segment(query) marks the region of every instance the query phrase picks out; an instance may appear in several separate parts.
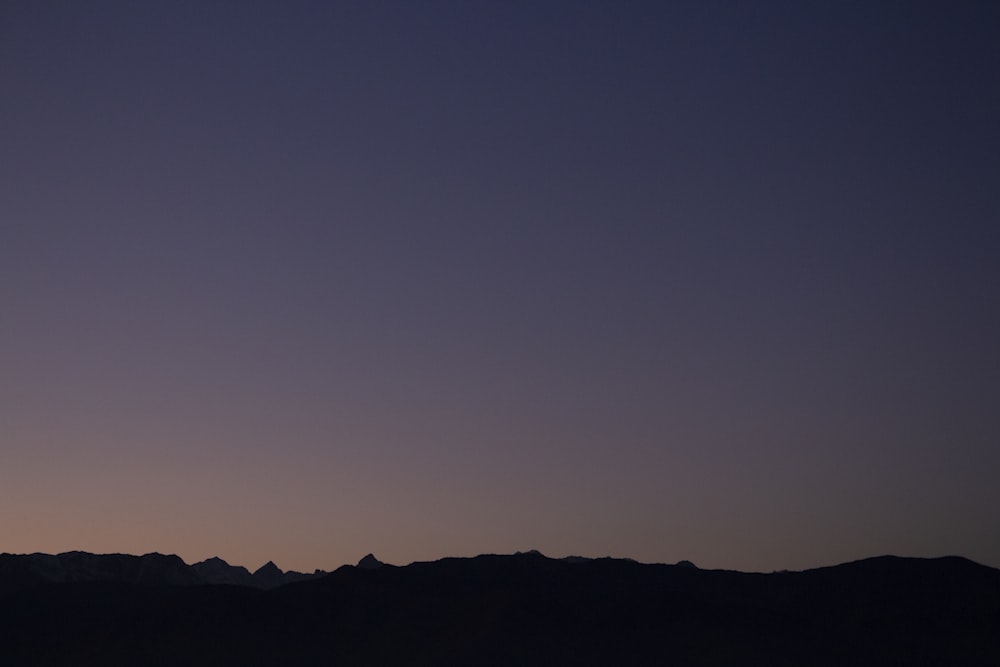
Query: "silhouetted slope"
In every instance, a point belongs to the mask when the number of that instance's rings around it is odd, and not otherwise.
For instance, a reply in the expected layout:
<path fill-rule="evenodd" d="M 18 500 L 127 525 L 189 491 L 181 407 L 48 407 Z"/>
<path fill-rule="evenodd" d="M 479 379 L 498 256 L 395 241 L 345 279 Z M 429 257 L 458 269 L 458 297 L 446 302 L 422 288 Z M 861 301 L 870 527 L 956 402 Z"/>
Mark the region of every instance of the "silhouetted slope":
<path fill-rule="evenodd" d="M 361 569 L 378 569 L 385 566 L 386 564 L 376 558 L 373 554 L 369 553 L 358 562 L 356 566 Z"/>
<path fill-rule="evenodd" d="M 191 566 L 204 582 L 210 584 L 220 584 L 250 586 L 254 586 L 255 582 L 250 572 L 244 567 L 231 565 L 221 558 L 215 557 L 196 563 Z"/>
<path fill-rule="evenodd" d="M 253 573 L 252 577 L 256 585 L 262 588 L 276 588 L 282 584 L 283 572 L 271 561 L 269 561 Z"/>
<path fill-rule="evenodd" d="M 99 582 L 115 582 L 144 585 L 193 585 L 203 583 L 202 578 L 176 555 L 165 555 L 154 553 L 138 556 L 123 554 L 91 554 L 86 552 L 74 551 L 56 555 L 42 554 L 18 555 L 0 554 L 0 592 L 28 587 L 44 583 Z"/>
<path fill-rule="evenodd" d="M 0 593 L 54 583 L 90 582 L 119 583 L 142 585 L 179 585 L 222 584 L 248 586 L 260 588 L 273 588 L 289 583 L 317 578 L 328 574 L 320 570 L 307 574 L 292 571 L 283 572 L 271 561 L 251 575 L 244 567 L 230 565 L 220 558 L 212 558 L 189 566 L 176 555 L 148 554 L 141 556 L 122 554 L 97 554 L 75 551 L 54 555 L 37 553 L 26 555 L 0 554 Z"/>
<path fill-rule="evenodd" d="M 124 584 L 71 583 L 16 590 L 0 595 L 0 626 L 6 629 L 0 664 L 155 664 L 538 665 L 665 665 L 1000 665 L 1000 571 L 957 558 L 928 560 L 885 557 L 803 572 L 760 574 L 703 570 L 677 565 L 645 565 L 619 559 L 553 560 L 535 553 L 369 568 L 345 566 L 327 576 L 266 591 L 230 586 L 144 586 Z"/>
<path fill-rule="evenodd" d="M 1000 632 L 1000 572 L 962 560 L 880 559 L 804 573 L 750 574 L 602 559 L 581 563 L 564 563 L 539 556 L 521 555 L 453 559 L 417 564 L 383 573 L 343 568 L 310 588 L 337 596 L 352 611 L 342 631 L 360 644 L 355 652 L 336 655 L 349 662 L 375 655 L 386 661 L 405 655 L 447 655 L 455 659 L 498 664 L 636 663 L 648 660 L 698 664 L 856 664 L 904 656 L 924 664 L 953 664 L 962 656 L 977 665 L 977 650 L 1000 659 L 995 638 L 986 629 Z M 397 638 L 390 647 L 380 640 L 383 635 Z M 300 593 L 293 586 L 283 591 L 287 596 Z"/>

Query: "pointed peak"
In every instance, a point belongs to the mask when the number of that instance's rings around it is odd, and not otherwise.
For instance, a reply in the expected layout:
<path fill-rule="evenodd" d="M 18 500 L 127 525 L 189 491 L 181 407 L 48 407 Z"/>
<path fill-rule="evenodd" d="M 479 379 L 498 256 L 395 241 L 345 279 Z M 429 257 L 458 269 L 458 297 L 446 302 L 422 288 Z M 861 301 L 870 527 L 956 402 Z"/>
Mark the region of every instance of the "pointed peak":
<path fill-rule="evenodd" d="M 269 561 L 253 573 L 255 576 L 259 574 L 268 574 L 266 575 L 275 574 L 283 574 L 282 570 L 276 566 L 273 561 Z"/>
<path fill-rule="evenodd" d="M 363 569 L 377 569 L 383 567 L 385 564 L 377 559 L 373 554 L 369 553 L 358 562 L 356 567 Z"/>

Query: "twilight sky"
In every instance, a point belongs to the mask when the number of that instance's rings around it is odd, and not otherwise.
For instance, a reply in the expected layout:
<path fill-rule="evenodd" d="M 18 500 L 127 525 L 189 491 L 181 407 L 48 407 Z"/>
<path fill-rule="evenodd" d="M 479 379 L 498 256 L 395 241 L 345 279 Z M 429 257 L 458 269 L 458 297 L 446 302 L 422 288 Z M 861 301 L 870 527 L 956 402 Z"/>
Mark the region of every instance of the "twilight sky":
<path fill-rule="evenodd" d="M 371 552 L 392 563 L 536 548 L 549 555 L 608 555 L 747 570 L 800 569 L 886 553 L 917 556 L 957 554 L 1000 567 L 1000 7 L 994 2 L 435 2 L 7 2 L 0 3 L 0 551 L 168 552 L 192 562 L 214 555 L 254 568 L 271 558 L 283 569 L 334 568 Z"/>

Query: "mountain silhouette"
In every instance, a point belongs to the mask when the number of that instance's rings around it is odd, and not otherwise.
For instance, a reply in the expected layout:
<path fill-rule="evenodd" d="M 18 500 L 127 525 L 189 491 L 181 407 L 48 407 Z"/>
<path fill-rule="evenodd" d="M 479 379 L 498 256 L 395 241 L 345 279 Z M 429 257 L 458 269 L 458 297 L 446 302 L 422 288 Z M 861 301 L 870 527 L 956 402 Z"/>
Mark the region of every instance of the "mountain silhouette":
<path fill-rule="evenodd" d="M 244 567 L 231 565 L 221 558 L 213 557 L 191 566 L 205 583 L 250 586 L 258 585 L 250 572 Z"/>
<path fill-rule="evenodd" d="M 268 562 L 255 571 L 252 575 L 255 584 L 262 588 L 274 588 L 281 585 L 283 576 L 283 572 L 271 561 Z"/>
<path fill-rule="evenodd" d="M 370 553 L 365 556 L 357 563 L 356 567 L 360 569 L 378 569 L 384 567 L 385 564 L 376 558 L 373 554 Z"/>
<path fill-rule="evenodd" d="M 46 583 L 97 582 L 115 582 L 142 585 L 162 585 L 183 586 L 204 583 L 200 576 L 178 556 L 153 553 L 137 556 L 122 554 L 94 554 L 78 551 L 73 551 L 55 555 L 37 553 L 28 555 L 0 554 L 0 592 Z"/>
<path fill-rule="evenodd" d="M 0 555 L 0 665 L 316 665 L 320 664 L 509 665 L 1000 665 L 1000 571 L 957 557 L 921 559 L 886 556 L 801 572 L 755 573 L 698 569 L 686 563 L 662 565 L 607 558 L 550 559 L 537 552 L 444 559 L 398 567 L 385 565 L 372 556 L 324 575 L 265 589 L 261 586 L 194 584 L 181 572 L 226 571 L 228 564 L 211 560 L 178 570 L 179 558 L 166 556 L 92 556 L 74 552 L 53 557 Z M 273 582 L 279 569 L 270 562 L 255 573 Z"/>
<path fill-rule="evenodd" d="M 37 553 L 26 555 L 0 554 L 0 592 L 47 584 L 91 582 L 118 583 L 134 585 L 189 586 L 208 584 L 223 584 L 268 589 L 291 583 L 325 576 L 327 572 L 320 570 L 308 574 L 292 571 L 284 572 L 270 561 L 252 574 L 244 567 L 231 565 L 221 558 L 214 557 L 189 566 L 178 556 L 152 553 L 139 556 L 124 554 L 94 554 L 78 551 L 54 555 Z"/>

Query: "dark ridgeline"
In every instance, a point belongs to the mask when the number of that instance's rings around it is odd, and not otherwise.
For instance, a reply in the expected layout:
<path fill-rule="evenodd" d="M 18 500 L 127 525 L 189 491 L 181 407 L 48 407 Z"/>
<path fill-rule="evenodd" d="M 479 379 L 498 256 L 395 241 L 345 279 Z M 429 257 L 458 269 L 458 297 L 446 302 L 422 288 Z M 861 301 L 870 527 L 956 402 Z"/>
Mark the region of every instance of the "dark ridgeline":
<path fill-rule="evenodd" d="M 312 575 L 293 571 L 284 572 L 270 561 L 252 574 L 244 567 L 230 565 L 221 558 L 214 557 L 190 566 L 177 556 L 154 553 L 138 556 L 123 554 L 97 554 L 75 551 L 54 555 L 37 553 L 28 555 L 0 554 L 0 593 L 10 590 L 29 587 L 43 583 L 113 582 L 126 584 L 188 586 L 204 584 L 225 584 L 270 589 L 290 583 L 324 576 L 328 573 L 317 569 Z"/>
<path fill-rule="evenodd" d="M 888 556 L 807 571 L 758 574 L 699 569 L 684 560 L 676 565 L 649 565 L 621 559 L 549 559 L 536 552 L 449 559 L 400 567 L 383 564 L 370 554 L 355 566 L 343 566 L 331 574 L 269 588 L 281 571 L 270 563 L 253 574 L 214 558 L 189 567 L 175 556 L 97 556 L 76 552 L 57 556 L 0 556 L 0 665 L 720 665 L 1000 665 L 1000 571 L 961 558 L 917 559 Z"/>

